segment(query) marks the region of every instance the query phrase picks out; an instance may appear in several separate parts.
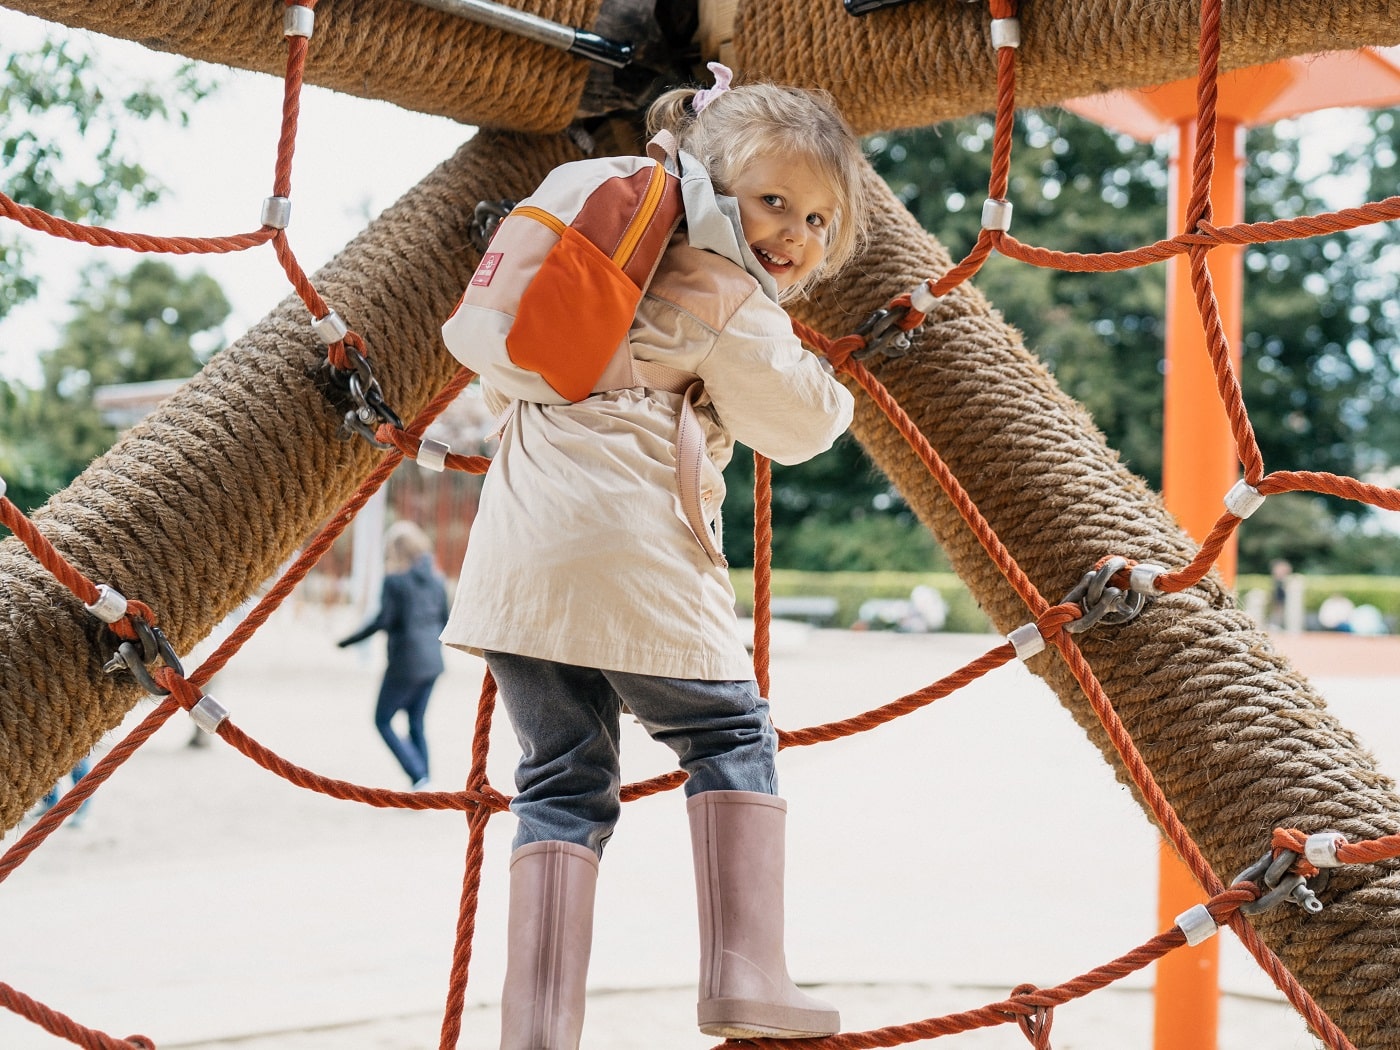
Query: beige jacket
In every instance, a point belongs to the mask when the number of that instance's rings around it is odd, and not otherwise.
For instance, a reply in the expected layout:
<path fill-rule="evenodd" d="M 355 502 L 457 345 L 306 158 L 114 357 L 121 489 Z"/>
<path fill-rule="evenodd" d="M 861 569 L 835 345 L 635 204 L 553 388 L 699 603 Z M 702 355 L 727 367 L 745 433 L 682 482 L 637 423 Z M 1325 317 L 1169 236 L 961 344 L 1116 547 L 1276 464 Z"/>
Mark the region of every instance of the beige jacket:
<path fill-rule="evenodd" d="M 671 677 L 719 680 L 751 680 L 754 671 L 738 628 L 727 571 L 709 560 L 683 517 L 676 479 L 678 394 L 637 387 L 608 391 L 567 406 L 514 403 L 486 480 L 443 642 L 472 652 L 501 651 L 576 665 Z M 664 256 L 629 333 L 634 357 L 694 373 L 705 382 L 698 412 L 707 445 L 700 483 L 705 518 L 717 527 L 724 486 L 721 470 L 730 460 L 736 440 L 782 464 L 798 463 L 828 448 L 851 423 L 853 398 L 794 337 L 789 318 L 772 297 L 772 284 L 739 236 L 733 199 L 716 197 L 700 165 L 681 154 L 687 222 Z M 559 318 L 560 347 L 568 343 L 568 318 Z"/>

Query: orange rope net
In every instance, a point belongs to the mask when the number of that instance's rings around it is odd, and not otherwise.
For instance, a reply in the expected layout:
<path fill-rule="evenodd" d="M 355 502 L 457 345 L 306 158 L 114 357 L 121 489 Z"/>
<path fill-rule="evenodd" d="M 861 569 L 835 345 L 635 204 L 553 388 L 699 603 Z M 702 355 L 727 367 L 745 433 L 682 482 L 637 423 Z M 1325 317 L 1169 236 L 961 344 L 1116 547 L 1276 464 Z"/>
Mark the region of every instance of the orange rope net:
<path fill-rule="evenodd" d="M 795 323 L 798 334 L 867 392 L 916 452 L 1028 609 L 1032 622 L 965 668 L 893 702 L 839 722 L 780 732 L 780 747 L 807 746 L 865 732 L 917 710 L 1017 658 L 1029 642 L 1054 644 L 1079 682 L 1153 815 L 1210 898 L 1193 923 L 1182 922 L 1109 963 L 1053 988 L 1018 985 L 1008 998 L 963 1013 L 819 1039 L 781 1041 L 781 1046 L 847 1050 L 892 1046 L 1014 1021 L 1037 1050 L 1048 1050 L 1054 1008 L 1130 974 L 1200 936 L 1199 926 L 1229 925 L 1307 1022 L 1335 1050 L 1353 1045 L 1265 944 L 1242 912 L 1268 894 L 1274 883 L 1242 880 L 1227 888 L 1216 876 L 1168 803 L 1073 638 L 1101 612 L 1074 594 L 1055 605 L 1042 596 L 1010 555 L 946 465 L 885 389 L 854 356 L 870 344 L 863 334 L 833 339 Z M 409 427 L 381 411 L 377 428 L 360 430 L 389 451 L 355 496 L 330 519 L 268 593 L 200 667 L 187 676 L 162 641 L 153 609 L 135 600 L 111 606 L 108 594 L 66 562 L 0 489 L 0 519 L 77 599 L 105 621 L 130 654 L 126 667 L 164 699 L 0 858 L 1 883 L 162 725 L 181 708 L 255 763 L 299 787 L 376 807 L 457 810 L 467 815 L 470 837 L 440 1050 L 457 1046 L 469 972 L 487 821 L 508 808 L 509 798 L 490 784 L 485 765 L 496 690 L 488 674 L 478 706 L 468 780 L 461 792 L 395 792 L 323 777 L 278 756 L 238 729 L 201 689 L 271 615 L 404 458 L 423 454 L 423 431 L 474 377 L 463 369 Z M 1221 0 L 1201 3 L 1199 127 L 1188 228 L 1177 236 L 1133 251 L 1090 256 L 1055 252 L 1020 244 L 1003 229 L 985 229 L 961 263 L 887 305 L 895 326 L 907 333 L 925 320 L 915 304 L 943 294 L 974 275 L 994 250 L 1036 265 L 1083 270 L 1111 270 L 1154 263 L 1186 253 L 1221 397 L 1227 407 L 1248 492 L 1240 515 L 1227 511 L 1190 565 L 1141 577 L 1128 560 L 1104 558 L 1100 591 L 1111 584 L 1113 594 L 1178 592 L 1201 580 L 1243 518 L 1250 499 L 1299 490 L 1329 493 L 1392 510 L 1400 509 L 1400 492 L 1328 474 L 1265 471 L 1233 369 L 1205 259 L 1212 247 L 1316 235 L 1400 217 L 1400 198 L 1312 218 L 1218 228 L 1210 223 Z M 289 279 L 318 324 L 332 314 L 297 263 L 283 230 L 272 221 L 255 233 L 226 238 L 153 238 L 63 223 L 0 195 L 0 213 L 35 229 L 95 245 L 164 252 L 234 252 L 270 241 Z M 1300 831 L 1277 829 L 1266 866 L 1306 879 L 1327 866 L 1400 857 L 1400 835 L 1355 844 L 1333 834 L 1323 854 Z M 760 456 L 756 472 L 755 585 L 755 671 L 762 693 L 768 694 L 772 537 L 769 464 Z M 157 1046 L 145 1035 L 120 1039 L 80 1024 L 0 981 L 0 1005 L 79 1046 L 104 1050 Z M 989 198 L 1006 204 L 1015 96 L 1016 36 L 1003 33 L 997 51 L 998 97 Z M 284 112 L 272 201 L 288 199 L 307 36 L 289 32 Z M 358 335 L 331 325 L 323 335 L 330 365 L 372 382 Z M 678 787 L 685 777 L 678 771 L 624 787 L 626 801 Z M 486 458 L 437 451 L 444 466 L 480 474 L 490 466 Z M 1016 0 L 990 0 L 995 38 L 1016 20 Z M 310 12 L 316 0 L 286 6 Z M 777 1048 L 779 1041 L 758 1039 L 752 1045 Z"/>

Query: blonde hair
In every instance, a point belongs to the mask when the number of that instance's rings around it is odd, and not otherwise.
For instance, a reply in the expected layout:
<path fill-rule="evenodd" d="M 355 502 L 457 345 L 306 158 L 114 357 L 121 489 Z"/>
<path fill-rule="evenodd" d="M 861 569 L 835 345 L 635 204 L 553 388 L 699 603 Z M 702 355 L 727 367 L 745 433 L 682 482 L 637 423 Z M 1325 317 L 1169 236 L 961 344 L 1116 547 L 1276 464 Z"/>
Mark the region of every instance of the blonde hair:
<path fill-rule="evenodd" d="M 712 98 L 697 115 L 691 105 L 697 88 L 679 88 L 664 93 L 647 109 L 648 136 L 667 129 L 675 136 L 678 146 L 704 164 L 718 192 L 725 193 L 739 173 L 760 154 L 776 153 L 805 156 L 839 204 L 830 225 L 822 264 L 797 285 L 784 292 L 783 299 L 804 293 L 814 284 L 837 273 L 854 257 L 864 240 L 866 203 L 863 179 L 864 158 L 857 138 L 841 117 L 830 94 L 822 90 L 795 88 L 768 83 L 738 85 Z"/>
<path fill-rule="evenodd" d="M 394 573 L 407 571 L 421 556 L 432 552 L 433 544 L 428 535 L 415 523 L 401 519 L 390 526 L 385 535 L 385 567 L 387 572 Z"/>

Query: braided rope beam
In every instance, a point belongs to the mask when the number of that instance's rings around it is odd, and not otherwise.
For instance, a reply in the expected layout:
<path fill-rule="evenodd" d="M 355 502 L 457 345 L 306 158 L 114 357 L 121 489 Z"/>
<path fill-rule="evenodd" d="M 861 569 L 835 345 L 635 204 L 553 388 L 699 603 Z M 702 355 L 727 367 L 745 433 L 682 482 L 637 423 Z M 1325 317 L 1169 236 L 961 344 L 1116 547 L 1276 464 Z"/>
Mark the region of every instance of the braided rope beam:
<path fill-rule="evenodd" d="M 926 125 L 995 108 L 995 62 L 988 32 L 988 4 L 963 0 L 923 0 L 856 19 L 839 4 L 791 0 L 740 0 L 734 21 L 733 44 L 738 70 L 758 70 L 771 79 L 831 90 L 847 119 L 860 133 Z M 1196 75 L 1200 0 L 1057 0 L 1021 4 L 1022 42 L 1017 55 L 1017 103 L 1023 107 L 1037 107 L 1111 90 L 1147 87 Z M 1342 50 L 1400 43 L 1400 12 L 1391 0 L 1224 0 L 1221 13 L 1221 70 L 1228 70 L 1327 49 Z"/>
<path fill-rule="evenodd" d="M 1136 622 L 1122 627 L 1098 627 L 1079 637 L 1081 646 L 1157 781 L 1214 870 L 1226 883 L 1264 852 L 1275 826 L 1338 830 L 1357 841 L 1400 831 L 1400 795 L 1363 746 L 1327 712 L 1324 700 L 1273 646 L 1213 574 L 1186 592 L 1156 599 Z M 939 301 L 906 357 L 865 361 L 955 474 L 1010 553 L 1044 597 L 1054 604 L 1102 557 L 1113 554 L 1179 569 L 1197 552 L 1153 490 L 1123 467 L 1085 410 L 1065 393 L 977 290 L 964 284 Z M 1323 913 L 1308 917 L 1291 904 L 1255 919 L 1263 937 L 1359 1048 L 1400 1048 L 1400 864 L 1392 861 L 1334 871 Z M 916 455 L 869 398 L 858 397 L 853 432 L 947 551 L 957 571 L 999 631 L 1008 632 L 1034 619 Z M 851 267 L 849 278 L 793 312 L 820 332 L 849 332 L 865 310 L 952 266 L 947 250 L 922 230 L 879 178 L 870 178 L 874 251 Z M 1030 660 L 1127 786 L 1133 785 L 1084 695 L 1054 647 Z"/>
<path fill-rule="evenodd" d="M 307 375 L 326 355 L 301 301 L 292 295 L 31 517 L 50 542 L 87 577 L 151 606 L 176 652 L 183 655 L 294 552 L 360 485 L 383 455 L 360 439 L 345 443 L 334 436 L 341 421 Z M 473 272 L 478 257 L 467 236 L 473 209 L 480 198 L 525 196 L 553 166 L 580 155 L 567 138 L 481 132 L 407 194 L 313 276 L 322 297 L 362 336 L 389 403 L 407 419 L 415 417 L 458 368 L 442 346 L 439 329 Z M 12 537 L 0 544 L 0 814 L 0 828 L 6 829 L 144 696 L 127 674 L 106 675 L 101 666 L 115 648 L 110 633 Z"/>
<path fill-rule="evenodd" d="M 783 81 L 824 87 L 833 92 L 853 126 L 861 133 L 927 125 L 993 108 L 996 68 L 987 34 L 987 4 L 952 0 L 924 0 L 857 19 L 834 0 L 739 0 L 732 30 L 737 69 Z M 322 4 L 308 62 L 306 82 L 469 123 L 539 132 L 560 130 L 570 121 L 591 71 L 588 62 L 405 0 L 341 0 Z M 1199 3 L 1186 0 L 1058 0 L 1025 5 L 1017 87 L 1022 106 L 1038 106 L 1112 89 L 1148 86 L 1195 75 Z M 261 0 L 229 0 L 216 4 L 187 4 L 164 0 L 6 0 L 5 7 L 208 62 L 272 73 L 282 71 L 281 6 Z M 1390 0 L 1226 0 L 1223 9 L 1222 70 L 1320 50 L 1400 43 L 1400 14 Z M 593 28 L 605 0 L 509 0 L 510 6 L 574 26 Z M 703 15 L 725 6 L 713 0 L 694 0 Z"/>
<path fill-rule="evenodd" d="M 406 0 L 321 0 L 306 66 L 306 83 L 365 98 L 386 100 L 409 110 L 452 118 L 467 124 L 537 132 L 559 131 L 574 119 L 592 64 L 553 48 Z M 192 59 L 281 76 L 286 64 L 282 3 L 265 0 L 221 0 L 217 3 L 187 3 L 174 0 L 5 0 L 6 7 L 73 28 L 86 29 Z M 603 0 L 511 0 L 510 6 L 574 27 L 592 27 Z M 356 146 L 352 131 L 346 148 Z"/>
<path fill-rule="evenodd" d="M 379 456 L 362 443 L 343 444 L 333 437 L 338 421 L 304 374 L 323 354 L 298 300 L 289 299 L 35 516 L 43 531 L 82 571 L 153 606 L 177 651 L 186 651 L 295 549 L 369 472 Z M 1338 830 L 1354 841 L 1398 832 L 1400 799 L 1358 742 L 1329 716 L 1322 701 L 1210 578 L 1182 595 L 1162 599 L 1136 624 L 1086 635 L 1083 647 L 1161 785 L 1215 870 L 1226 879 L 1259 855 L 1274 825 Z M 1124 470 L 1082 409 L 1065 395 L 974 289 L 960 288 L 942 301 L 906 359 L 868 363 L 961 479 L 1034 583 L 1054 601 L 1104 553 L 1181 565 L 1194 550 L 1148 487 Z M 566 140 L 484 132 L 411 191 L 314 277 L 324 297 L 364 336 L 391 405 L 410 418 L 454 370 L 437 333 L 475 265 L 465 228 L 477 199 L 519 196 L 573 152 Z M 0 827 L 6 828 L 137 702 L 136 687 L 102 675 L 100 629 L 13 539 L 0 548 Z M 1359 1048 L 1400 1048 L 1394 862 L 1339 870 L 1320 916 L 1305 919 L 1293 908 L 1258 919 L 1265 938 Z M 875 306 L 950 265 L 946 252 L 916 225 L 873 174 L 875 250 L 801 312 L 803 320 L 833 335 L 847 332 Z M 854 432 L 937 536 L 998 629 L 1010 630 L 1030 618 L 885 418 L 862 401 Z M 1395 33 L 1393 4 L 1291 4 L 1295 17 L 1311 11 L 1309 43 L 1386 40 L 1369 18 Z M 1032 663 L 1118 770 L 1120 766 L 1058 656 L 1047 652 Z M 1060 80 L 1062 94 L 1078 93 L 1074 80 L 1103 68 L 1077 59 Z M 28 4 L 45 18 L 114 4 Z M 956 18 L 963 5 L 927 0 L 943 17 Z M 1101 6 L 1081 0 L 1057 6 L 1066 13 Z M 1165 10 L 1174 4 L 1128 4 L 1133 11 Z M 773 0 L 772 10 L 796 17 L 787 0 Z"/>

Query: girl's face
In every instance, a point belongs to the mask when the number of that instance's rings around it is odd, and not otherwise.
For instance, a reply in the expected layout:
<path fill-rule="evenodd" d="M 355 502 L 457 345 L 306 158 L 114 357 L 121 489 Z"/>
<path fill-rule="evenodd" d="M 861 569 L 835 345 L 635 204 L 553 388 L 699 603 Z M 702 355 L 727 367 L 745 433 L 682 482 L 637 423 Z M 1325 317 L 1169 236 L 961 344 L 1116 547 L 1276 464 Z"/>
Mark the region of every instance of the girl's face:
<path fill-rule="evenodd" d="M 737 199 L 744 236 L 759 263 L 774 279 L 779 291 L 788 290 L 810 274 L 821 262 L 825 254 L 827 233 L 836 211 L 836 199 L 811 166 L 799 156 L 768 154 L 756 157 L 730 182 L 729 191 Z"/>

